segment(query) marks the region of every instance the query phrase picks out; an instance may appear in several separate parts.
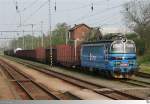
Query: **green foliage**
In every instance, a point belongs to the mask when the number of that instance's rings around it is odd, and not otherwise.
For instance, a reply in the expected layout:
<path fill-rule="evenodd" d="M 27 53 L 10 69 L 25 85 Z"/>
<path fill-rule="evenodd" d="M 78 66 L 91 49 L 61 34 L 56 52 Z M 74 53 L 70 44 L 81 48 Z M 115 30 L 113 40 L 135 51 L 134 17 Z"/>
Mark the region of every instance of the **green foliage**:
<path fill-rule="evenodd" d="M 65 37 L 60 36 L 62 35 L 54 35 L 52 38 L 52 45 L 65 44 L 66 40 Z"/>
<path fill-rule="evenodd" d="M 135 40 L 134 41 L 136 45 L 136 47 L 138 58 L 138 63 L 141 64 L 145 63 L 150 62 L 150 51 L 146 51 L 146 45 L 147 41 L 145 41 L 145 40 L 141 38 L 137 35 L 134 33 L 129 34 L 126 35 L 128 38 L 129 39 Z"/>
<path fill-rule="evenodd" d="M 137 50 L 137 54 L 140 56 L 144 55 L 145 51 L 146 53 L 145 48 L 145 44 L 146 44 L 144 40 L 140 39 L 135 39 L 134 41 L 136 45 Z"/>
<path fill-rule="evenodd" d="M 70 40 L 69 39 L 68 44 L 73 45 L 74 45 L 74 41 Z"/>
<path fill-rule="evenodd" d="M 52 32 L 53 36 L 52 34 L 52 45 L 65 44 L 67 36 L 68 36 L 68 30 L 70 29 L 70 25 L 69 27 L 66 23 L 60 23 L 56 25 L 56 27 Z"/>
<path fill-rule="evenodd" d="M 136 44 L 137 54 L 140 56 L 144 55 L 145 51 L 146 51 L 146 47 L 145 46 L 146 42 L 142 39 L 135 33 L 129 33 L 125 35 L 127 36 L 126 37 L 129 39 L 134 40 L 135 44 Z"/>
<path fill-rule="evenodd" d="M 112 33 L 104 35 L 102 39 L 105 40 L 111 40 L 114 35 L 117 35 L 115 34 Z"/>
<path fill-rule="evenodd" d="M 42 38 L 41 37 L 37 37 L 29 35 L 27 35 L 23 37 L 20 37 L 16 40 L 12 40 L 11 44 L 10 45 L 10 46 L 13 50 L 15 48 L 19 48 L 17 47 L 24 49 L 22 48 L 27 49 L 32 49 L 32 45 L 33 43 L 33 48 L 41 47 L 41 40 Z M 24 47 L 23 44 L 23 39 L 24 41 Z M 32 40 L 33 38 L 33 42 L 32 44 Z"/>
<path fill-rule="evenodd" d="M 97 41 L 102 39 L 102 34 L 99 28 L 92 28 L 90 32 L 88 33 L 87 34 L 85 40 L 86 41 Z"/>
<path fill-rule="evenodd" d="M 65 44 L 67 36 L 68 36 L 68 30 L 70 29 L 70 25 L 69 27 L 66 23 L 59 23 L 55 26 L 57 27 L 52 31 L 52 45 Z"/>
<path fill-rule="evenodd" d="M 126 37 L 129 39 L 134 40 L 138 38 L 138 35 L 135 33 L 129 33 L 125 35 L 127 36 Z"/>
<path fill-rule="evenodd" d="M 144 72 L 145 73 L 149 73 L 150 75 L 150 63 L 149 63 L 145 62 L 147 63 L 142 63 L 140 66 L 140 71 Z"/>
<path fill-rule="evenodd" d="M 140 64 L 145 63 L 149 63 L 150 61 L 150 52 L 148 55 L 148 53 L 144 55 L 139 57 L 138 60 L 139 65 Z"/>
<path fill-rule="evenodd" d="M 18 47 L 23 49 L 23 39 L 24 37 L 24 43 L 25 41 L 24 48 L 25 49 L 32 49 L 32 38 L 33 40 L 33 49 L 38 47 L 42 47 L 42 38 L 41 36 L 37 37 L 36 34 L 34 36 L 30 35 L 27 35 L 23 37 L 19 37 L 17 40 L 12 40 L 11 44 L 10 45 L 10 46 L 12 49 L 17 48 L 18 48 Z M 66 40 L 66 36 L 68 35 L 68 30 L 70 29 L 70 25 L 69 27 L 66 23 L 60 23 L 56 25 L 56 27 L 52 32 L 52 45 L 65 44 Z M 50 35 L 46 35 L 48 36 L 44 36 L 44 47 L 49 47 L 50 45 Z"/>

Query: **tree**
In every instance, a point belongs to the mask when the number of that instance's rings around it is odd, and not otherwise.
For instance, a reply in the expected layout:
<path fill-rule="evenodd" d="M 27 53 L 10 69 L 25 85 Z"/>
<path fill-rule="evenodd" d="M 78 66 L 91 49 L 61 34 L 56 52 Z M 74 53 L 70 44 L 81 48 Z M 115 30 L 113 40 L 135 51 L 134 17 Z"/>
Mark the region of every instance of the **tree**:
<path fill-rule="evenodd" d="M 94 29 L 93 27 L 87 35 L 85 39 L 85 41 L 97 41 L 102 39 L 102 32 L 101 32 L 99 27 L 95 27 Z"/>
<path fill-rule="evenodd" d="M 69 24 L 68 26 L 67 23 L 59 23 L 55 26 L 57 27 L 52 31 L 52 44 L 55 45 L 60 44 L 64 44 L 66 41 L 66 36 L 68 35 L 68 31 L 70 28 Z"/>
<path fill-rule="evenodd" d="M 18 39 L 14 40 L 12 40 L 10 46 L 11 48 L 15 48 L 20 47 L 18 48 L 23 48 L 23 39 L 24 37 L 25 44 L 25 49 L 32 49 L 32 37 L 33 39 L 33 49 L 39 47 L 43 46 L 41 44 L 42 37 L 41 36 L 37 37 L 35 33 L 35 36 L 33 36 L 29 34 L 27 35 L 23 37 L 19 37 Z M 59 23 L 55 26 L 57 27 L 52 31 L 52 45 L 63 44 L 64 44 L 66 40 L 66 36 L 68 33 L 69 28 L 70 30 L 70 26 L 65 23 Z M 44 47 L 49 47 L 50 45 L 50 35 L 44 35 Z"/>
<path fill-rule="evenodd" d="M 124 5 L 124 8 L 126 12 L 124 14 L 125 19 L 128 26 L 139 35 L 141 40 L 144 41 L 145 41 L 145 46 L 147 51 L 150 47 L 150 40 L 149 42 L 150 36 L 150 1 L 148 0 L 142 0 L 140 1 L 133 1 L 129 2 Z"/>

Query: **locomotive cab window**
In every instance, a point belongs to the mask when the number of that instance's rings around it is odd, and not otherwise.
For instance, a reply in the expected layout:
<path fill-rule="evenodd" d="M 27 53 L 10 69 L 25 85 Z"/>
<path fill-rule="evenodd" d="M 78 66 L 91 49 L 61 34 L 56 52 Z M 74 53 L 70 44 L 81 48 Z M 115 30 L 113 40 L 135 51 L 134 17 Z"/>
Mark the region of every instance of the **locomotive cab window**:
<path fill-rule="evenodd" d="M 122 40 L 118 40 L 114 42 L 113 42 L 110 49 L 110 53 L 136 53 L 136 50 L 134 42 L 129 40 L 125 42 L 121 41 Z"/>
<path fill-rule="evenodd" d="M 125 53 L 136 53 L 136 50 L 135 45 L 133 41 L 127 41 L 125 45 Z"/>
<path fill-rule="evenodd" d="M 117 40 L 119 41 L 114 41 L 116 42 L 112 43 L 110 51 L 110 53 L 124 53 L 124 46 L 122 42 L 123 41 Z"/>

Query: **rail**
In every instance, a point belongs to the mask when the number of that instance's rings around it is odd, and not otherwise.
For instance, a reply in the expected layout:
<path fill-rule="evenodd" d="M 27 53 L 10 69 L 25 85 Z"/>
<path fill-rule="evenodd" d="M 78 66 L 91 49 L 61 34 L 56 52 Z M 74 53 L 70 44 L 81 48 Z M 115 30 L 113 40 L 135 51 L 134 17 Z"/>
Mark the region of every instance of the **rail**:
<path fill-rule="evenodd" d="M 58 78 L 68 82 L 69 83 L 70 83 L 77 86 L 82 87 L 82 88 L 91 90 L 99 94 L 103 95 L 112 99 L 118 100 L 116 99 L 122 100 L 129 99 L 127 100 L 131 100 L 135 99 L 138 100 L 145 99 L 143 98 L 142 98 L 135 96 L 119 91 L 115 89 L 109 88 L 102 85 L 99 85 L 85 81 L 74 77 L 70 76 L 60 73 L 59 73 L 55 71 L 49 70 L 45 68 L 38 66 L 35 65 L 24 61 L 23 62 L 19 61 L 18 63 L 19 63 L 26 66 L 39 71 L 44 73 Z M 14 61 L 16 61 L 15 59 Z"/>

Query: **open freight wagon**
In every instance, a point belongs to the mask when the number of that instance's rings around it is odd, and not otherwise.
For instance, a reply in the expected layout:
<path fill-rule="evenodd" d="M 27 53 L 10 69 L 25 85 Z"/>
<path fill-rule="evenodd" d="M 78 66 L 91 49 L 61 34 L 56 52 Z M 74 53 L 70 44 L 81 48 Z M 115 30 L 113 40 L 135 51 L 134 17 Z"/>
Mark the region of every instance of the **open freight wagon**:
<path fill-rule="evenodd" d="M 57 53 L 57 63 L 61 65 L 67 66 L 71 66 L 69 67 L 74 66 L 79 66 L 80 64 L 80 46 L 75 47 L 74 45 L 58 45 L 57 47 L 56 45 Z"/>
<path fill-rule="evenodd" d="M 40 62 L 45 63 L 45 49 L 43 48 L 37 48 L 33 50 L 22 50 L 16 51 L 16 54 L 15 54 L 17 57 L 29 60 Z"/>

